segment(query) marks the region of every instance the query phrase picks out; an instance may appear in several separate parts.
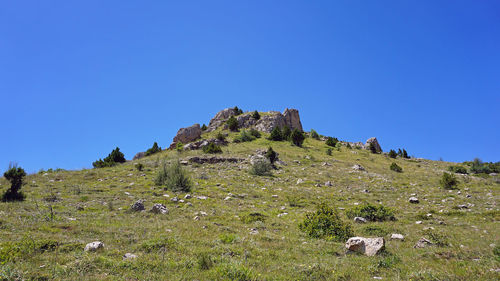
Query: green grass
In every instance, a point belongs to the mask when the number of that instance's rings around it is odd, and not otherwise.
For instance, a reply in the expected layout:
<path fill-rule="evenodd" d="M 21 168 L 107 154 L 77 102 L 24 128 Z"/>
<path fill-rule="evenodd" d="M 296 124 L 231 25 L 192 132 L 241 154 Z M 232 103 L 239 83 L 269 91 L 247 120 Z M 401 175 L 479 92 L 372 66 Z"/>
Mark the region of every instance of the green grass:
<path fill-rule="evenodd" d="M 164 151 L 142 159 L 107 168 L 75 171 L 52 171 L 45 176 L 41 174 L 28 175 L 22 190 L 27 196 L 25 202 L 0 203 L 0 279 L 57 280 L 373 280 L 374 275 L 389 280 L 496 280 L 500 275 L 490 269 L 500 268 L 499 250 L 489 244 L 500 245 L 499 209 L 500 186 L 495 178 L 456 174 L 461 192 L 443 189 L 440 185 L 442 174 L 453 163 L 420 159 L 397 159 L 363 150 L 342 148 L 326 155 L 327 144 L 308 137 L 300 149 L 289 142 L 272 142 L 265 135 L 253 141 L 223 146 L 219 158 L 228 156 L 246 159 L 257 150 L 272 146 L 286 166 L 278 166 L 271 178 L 248 174 L 249 162 L 194 165 L 185 166 L 192 180 L 191 198 L 184 203 L 174 203 L 169 199 L 176 196 L 183 200 L 185 193 L 168 191 L 154 185 L 154 179 L 163 161 L 172 162 L 197 155 L 206 156 L 202 151 Z M 299 230 L 299 225 L 309 212 L 315 212 L 321 202 L 338 209 L 340 218 L 349 222 L 346 213 L 366 203 L 389 208 L 397 219 L 358 224 L 351 222 L 353 234 L 368 237 L 381 236 L 386 238 L 386 253 L 373 257 L 345 254 L 344 242 L 313 238 Z M 148 211 L 156 201 L 165 204 L 169 210 L 168 215 L 156 215 L 149 212 L 130 212 L 130 205 L 142 198 Z M 84 245 L 97 239 L 106 245 L 103 251 L 88 253 L 83 251 Z M 415 250 L 414 245 L 423 236 L 439 245 Z M 404 168 L 404 173 L 396 173 L 388 169 L 392 162 Z M 404 241 L 389 240 L 391 233 L 401 233 L 406 237 Z M 419 198 L 420 204 L 409 204 L 408 199 L 415 192 Z M 5 179 L 0 178 L 0 192 L 10 187 Z M 133 260 L 123 260 L 123 255 L 129 252 L 139 256 Z M 361 164 L 367 171 L 352 171 L 353 164 Z M 458 204 L 475 204 L 468 209 L 454 209 Z M 202 136 L 209 139 L 217 134 L 218 130 Z M 135 169 L 135 162 L 143 165 L 142 172 Z M 230 133 L 227 139 L 233 139 L 239 133 Z M 323 186 L 329 180 L 333 186 Z M 415 224 L 415 220 L 422 220 L 423 224 Z M 204 201 L 196 196 L 207 196 Z"/>

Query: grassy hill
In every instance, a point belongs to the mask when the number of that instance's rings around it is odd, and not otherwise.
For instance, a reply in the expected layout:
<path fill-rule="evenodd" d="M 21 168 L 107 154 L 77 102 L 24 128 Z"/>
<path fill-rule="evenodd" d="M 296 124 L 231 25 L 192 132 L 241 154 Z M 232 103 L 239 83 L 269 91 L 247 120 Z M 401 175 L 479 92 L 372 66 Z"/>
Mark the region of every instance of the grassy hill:
<path fill-rule="evenodd" d="M 458 175 L 458 190 L 445 190 L 438 182 L 451 163 L 417 159 L 392 159 L 382 154 L 373 154 L 366 150 L 342 148 L 338 151 L 334 148 L 331 156 L 326 154 L 327 147 L 323 141 L 307 138 L 302 148 L 287 143 L 268 141 L 265 133 L 261 139 L 225 146 L 219 157 L 247 158 L 258 150 L 272 146 L 286 164 L 273 171 L 273 176 L 255 176 L 248 173 L 249 163 L 190 164 L 185 167 L 192 180 L 191 199 L 184 199 L 186 193 L 174 193 L 155 186 L 154 179 L 163 161 L 171 162 L 205 154 L 201 151 L 163 151 L 148 157 L 107 168 L 76 171 L 58 171 L 28 175 L 23 190 L 27 197 L 24 202 L 0 203 L 0 280 L 56 280 L 372 280 L 375 276 L 388 280 L 499 280 L 500 256 L 494 254 L 495 245 L 500 245 L 499 178 Z M 350 223 L 355 235 L 367 237 L 383 236 L 386 240 L 386 249 L 382 254 L 372 257 L 346 253 L 343 242 L 309 237 L 297 227 L 309 212 L 314 212 L 320 202 L 338 209 L 341 219 Z M 366 202 L 391 208 L 397 220 L 359 224 L 346 216 L 346 212 Z M 99 252 L 84 252 L 85 244 L 101 240 L 106 247 Z M 162 203 L 170 210 L 165 215 L 148 212 L 154 203 Z M 132 212 L 129 207 L 140 198 L 144 200 L 146 212 Z M 424 248 L 414 248 L 415 243 L 423 236 L 437 244 Z M 405 237 L 404 241 L 389 240 L 391 233 L 402 233 Z M 420 204 L 412 204 L 407 201 L 414 193 L 420 199 Z M 388 168 L 395 161 L 402 169 L 402 174 Z M 7 180 L 0 178 L 2 192 L 10 186 Z M 123 260 L 124 253 L 134 253 L 138 258 Z M 351 168 L 357 163 L 367 171 L 356 171 Z M 145 165 L 142 172 L 135 168 L 136 162 Z M 185 202 L 171 202 L 176 196 Z M 202 135 L 207 139 L 217 132 Z M 238 133 L 230 133 L 229 141 Z M 328 180 L 333 186 L 324 186 Z M 466 204 L 467 209 L 457 208 Z"/>

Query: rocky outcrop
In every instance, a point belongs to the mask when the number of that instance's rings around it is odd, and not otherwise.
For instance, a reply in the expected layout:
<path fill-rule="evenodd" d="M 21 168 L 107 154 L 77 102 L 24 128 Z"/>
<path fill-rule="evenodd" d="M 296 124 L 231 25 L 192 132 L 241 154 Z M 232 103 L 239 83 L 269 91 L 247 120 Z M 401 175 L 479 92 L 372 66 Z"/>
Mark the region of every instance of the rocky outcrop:
<path fill-rule="evenodd" d="M 163 204 L 157 203 L 158 204 L 154 204 L 151 210 L 152 213 L 157 214 L 168 214 L 169 211 L 168 210 Z"/>
<path fill-rule="evenodd" d="M 201 141 L 194 142 L 184 145 L 183 149 L 186 150 L 194 150 L 201 149 L 206 146 L 210 144 L 211 143 L 215 143 L 213 144 L 220 146 L 229 144 L 228 143 L 228 142 L 224 140 L 221 140 L 213 138 L 214 139 L 203 140 L 199 140 Z"/>
<path fill-rule="evenodd" d="M 372 143 L 375 149 L 376 153 L 381 153 L 382 151 L 381 147 L 378 142 L 378 140 L 374 137 L 372 137 L 367 140 L 365 144 L 365 149 L 370 149 L 370 146 Z"/>
<path fill-rule="evenodd" d="M 276 111 L 270 111 L 265 114 L 262 114 L 260 119 L 258 120 L 252 117 L 252 112 L 248 112 L 237 116 L 236 118 L 238 122 L 239 128 L 254 128 L 260 131 L 269 133 L 276 127 L 281 127 L 287 126 L 292 129 L 296 129 L 303 131 L 302 125 L 300 121 L 299 113 L 297 109 L 287 109 L 283 113 Z M 211 120 L 207 129 L 208 133 L 222 126 L 226 129 L 226 123 L 227 119 L 236 114 L 233 108 L 227 108 L 217 113 Z"/>
<path fill-rule="evenodd" d="M 133 158 L 133 160 L 141 159 L 141 158 L 145 157 L 145 152 L 138 152 Z"/>
<path fill-rule="evenodd" d="M 348 239 L 345 246 L 348 251 L 361 253 L 367 256 L 373 256 L 383 250 L 385 245 L 385 241 L 383 237 L 371 238 L 357 237 L 353 237 Z"/>
<path fill-rule="evenodd" d="M 176 136 L 175 136 L 171 145 L 170 146 L 171 149 L 176 147 L 176 143 L 180 142 L 184 144 L 187 143 L 194 141 L 199 138 L 200 138 L 202 132 L 201 128 L 199 124 L 195 124 L 191 126 L 186 128 L 182 128 L 178 131 Z"/>
<path fill-rule="evenodd" d="M 136 202 L 132 204 L 131 209 L 132 211 L 136 211 L 137 212 L 145 210 L 145 209 L 144 205 L 143 200 L 140 200 L 136 201 Z"/>

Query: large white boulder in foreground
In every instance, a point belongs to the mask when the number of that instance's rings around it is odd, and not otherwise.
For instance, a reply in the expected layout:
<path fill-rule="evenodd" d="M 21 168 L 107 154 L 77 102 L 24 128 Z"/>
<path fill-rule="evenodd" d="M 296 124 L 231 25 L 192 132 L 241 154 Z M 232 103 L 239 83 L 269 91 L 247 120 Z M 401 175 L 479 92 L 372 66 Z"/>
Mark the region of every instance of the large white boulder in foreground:
<path fill-rule="evenodd" d="M 347 250 L 353 252 L 357 252 L 363 254 L 367 256 L 373 256 L 383 250 L 385 245 L 385 241 L 383 237 L 370 238 L 358 237 L 352 237 L 347 240 L 346 245 Z"/>

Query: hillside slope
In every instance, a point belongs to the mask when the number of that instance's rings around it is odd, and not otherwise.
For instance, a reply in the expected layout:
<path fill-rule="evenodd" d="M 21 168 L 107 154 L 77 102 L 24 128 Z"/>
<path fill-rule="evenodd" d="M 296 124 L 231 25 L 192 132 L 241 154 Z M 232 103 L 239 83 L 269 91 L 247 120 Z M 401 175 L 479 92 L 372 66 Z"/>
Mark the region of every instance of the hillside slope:
<path fill-rule="evenodd" d="M 493 252 L 493 244 L 500 245 L 499 209 L 500 184 L 498 178 L 458 175 L 459 190 L 446 190 L 439 186 L 441 175 L 451 163 L 417 159 L 392 159 L 382 154 L 373 154 L 366 150 L 342 148 L 338 152 L 335 148 L 330 156 L 325 153 L 327 147 L 323 141 L 307 138 L 302 148 L 283 142 L 268 141 L 264 133 L 262 138 L 249 142 L 228 144 L 218 156 L 246 159 L 237 163 L 199 164 L 191 163 L 185 166 L 193 183 L 190 199 L 184 199 L 185 193 L 174 193 L 155 186 L 154 179 L 162 161 L 185 160 L 192 156 L 208 156 L 200 150 L 178 152 L 170 150 L 110 168 L 57 172 L 29 175 L 23 188 L 27 196 L 26 202 L 0 203 L 0 268 L 3 279 L 124 280 L 372 280 L 374 276 L 388 280 L 494 280 L 500 278 L 500 260 Z M 380 255 L 372 257 L 346 253 L 344 243 L 309 237 L 298 228 L 299 223 L 322 202 L 338 209 L 343 220 L 349 221 L 356 235 L 368 237 L 383 236 L 386 240 L 386 251 Z M 396 221 L 354 223 L 344 213 L 364 202 L 383 205 L 395 211 Z M 285 165 L 279 165 L 271 177 L 249 175 L 249 156 L 271 145 Z M 85 244 L 102 240 L 105 249 L 97 252 L 84 252 Z M 422 236 L 442 244 L 423 248 L 413 248 Z M 162 203 L 169 209 L 169 214 L 154 214 L 149 211 L 154 203 Z M 146 212 L 132 212 L 129 206 L 143 198 Z M 402 233 L 405 237 L 404 241 L 389 240 L 391 233 Z M 393 161 L 403 168 L 403 173 L 392 172 L 389 167 Z M 138 258 L 123 260 L 124 253 L 134 253 Z M 420 203 L 412 204 L 407 201 L 412 196 L 418 196 Z M 0 189 L 5 190 L 10 184 L 2 177 Z M 355 163 L 363 166 L 365 171 L 352 170 Z M 144 165 L 144 171 L 135 170 L 136 162 Z M 201 136 L 205 138 L 214 137 L 216 131 Z M 176 196 L 185 202 L 172 202 Z M 229 141 L 238 133 L 229 133 Z"/>

